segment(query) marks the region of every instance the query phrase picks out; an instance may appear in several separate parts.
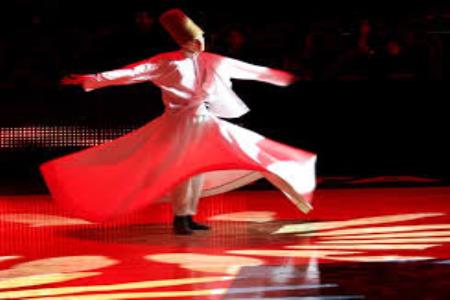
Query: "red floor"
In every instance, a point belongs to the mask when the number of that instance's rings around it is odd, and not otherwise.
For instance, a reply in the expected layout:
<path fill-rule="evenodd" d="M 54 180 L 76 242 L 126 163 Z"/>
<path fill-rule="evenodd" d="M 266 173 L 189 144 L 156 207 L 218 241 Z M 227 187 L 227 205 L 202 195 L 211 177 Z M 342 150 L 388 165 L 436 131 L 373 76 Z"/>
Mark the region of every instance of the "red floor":
<path fill-rule="evenodd" d="M 92 224 L 65 216 L 53 206 L 48 196 L 0 196 L 0 299 L 109 299 L 364 299 L 450 299 L 450 188 L 445 187 L 421 188 L 334 189 L 320 190 L 316 193 L 314 212 L 306 216 L 296 210 L 282 194 L 276 191 L 259 192 L 237 192 L 202 200 L 200 219 L 214 226 L 212 232 L 198 232 L 193 236 L 174 236 L 170 229 L 171 212 L 168 204 L 160 204 L 138 214 L 107 224 Z"/>

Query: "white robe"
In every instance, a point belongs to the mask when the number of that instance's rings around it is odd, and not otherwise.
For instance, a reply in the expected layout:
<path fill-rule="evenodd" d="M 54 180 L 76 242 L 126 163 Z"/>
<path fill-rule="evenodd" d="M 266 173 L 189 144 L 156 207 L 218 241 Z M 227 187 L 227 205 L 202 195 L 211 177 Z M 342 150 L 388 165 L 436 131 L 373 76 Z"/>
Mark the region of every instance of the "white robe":
<path fill-rule="evenodd" d="M 228 191 L 249 183 L 262 177 L 266 178 L 282 191 L 302 211 L 307 212 L 312 208 L 310 203 L 315 184 L 315 154 L 278 143 L 253 132 L 217 118 L 236 118 L 248 112 L 248 108 L 232 89 L 231 79 L 257 80 L 281 86 L 289 85 L 295 78 L 291 73 L 254 65 L 211 53 L 203 52 L 197 55 L 188 55 L 180 50 L 161 54 L 120 69 L 87 76 L 83 88 L 87 91 L 113 85 L 124 85 L 148 81 L 161 88 L 165 110 L 164 114 L 140 128 L 113 141 L 52 160 L 41 165 L 42 173 L 55 201 L 72 211 L 74 215 L 94 220 L 103 220 L 134 211 L 170 195 L 174 187 L 193 176 L 204 174 L 203 197 Z"/>

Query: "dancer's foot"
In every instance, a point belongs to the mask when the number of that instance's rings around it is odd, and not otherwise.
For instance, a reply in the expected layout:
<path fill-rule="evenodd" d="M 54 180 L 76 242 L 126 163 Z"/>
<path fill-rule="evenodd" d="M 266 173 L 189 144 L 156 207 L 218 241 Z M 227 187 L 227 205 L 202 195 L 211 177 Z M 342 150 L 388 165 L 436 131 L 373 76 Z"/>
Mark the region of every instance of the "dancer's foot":
<path fill-rule="evenodd" d="M 202 224 L 198 223 L 194 221 L 192 216 L 187 216 L 188 220 L 188 224 L 190 229 L 195 230 L 210 230 L 210 226 L 209 226 Z"/>
<path fill-rule="evenodd" d="M 191 235 L 193 232 L 189 225 L 189 220 L 188 216 L 175 216 L 173 222 L 173 229 L 176 235 Z"/>

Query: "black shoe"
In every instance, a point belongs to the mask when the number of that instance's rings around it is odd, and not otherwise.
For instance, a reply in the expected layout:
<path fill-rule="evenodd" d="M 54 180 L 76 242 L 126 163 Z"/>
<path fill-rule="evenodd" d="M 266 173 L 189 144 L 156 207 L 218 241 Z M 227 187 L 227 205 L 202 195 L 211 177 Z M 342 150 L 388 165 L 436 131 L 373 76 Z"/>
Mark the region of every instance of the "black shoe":
<path fill-rule="evenodd" d="M 209 226 L 202 224 L 198 223 L 194 221 L 192 216 L 187 216 L 189 228 L 192 230 L 210 230 L 210 226 Z"/>
<path fill-rule="evenodd" d="M 175 216 L 173 222 L 173 229 L 176 235 L 191 235 L 193 232 L 189 225 L 189 221 L 188 216 Z"/>

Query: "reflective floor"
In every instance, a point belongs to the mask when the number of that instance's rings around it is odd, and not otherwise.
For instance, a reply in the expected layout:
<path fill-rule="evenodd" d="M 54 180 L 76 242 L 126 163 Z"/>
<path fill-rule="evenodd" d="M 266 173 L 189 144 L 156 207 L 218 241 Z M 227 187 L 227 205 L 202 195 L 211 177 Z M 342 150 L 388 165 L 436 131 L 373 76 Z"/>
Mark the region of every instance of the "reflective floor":
<path fill-rule="evenodd" d="M 168 204 L 159 204 L 137 214 L 106 224 L 94 224 L 67 216 L 52 205 L 49 197 L 40 195 L 0 196 L 0 299 L 75 299 L 79 300 L 102 299 L 366 299 L 450 299 L 450 187 L 406 187 L 402 188 L 375 188 L 325 189 L 317 191 L 314 203 L 315 209 L 310 215 L 303 215 L 278 191 L 243 191 L 202 199 L 198 219 L 212 225 L 213 230 L 209 232 L 197 232 L 192 236 L 174 236 L 170 228 L 171 210 Z"/>

